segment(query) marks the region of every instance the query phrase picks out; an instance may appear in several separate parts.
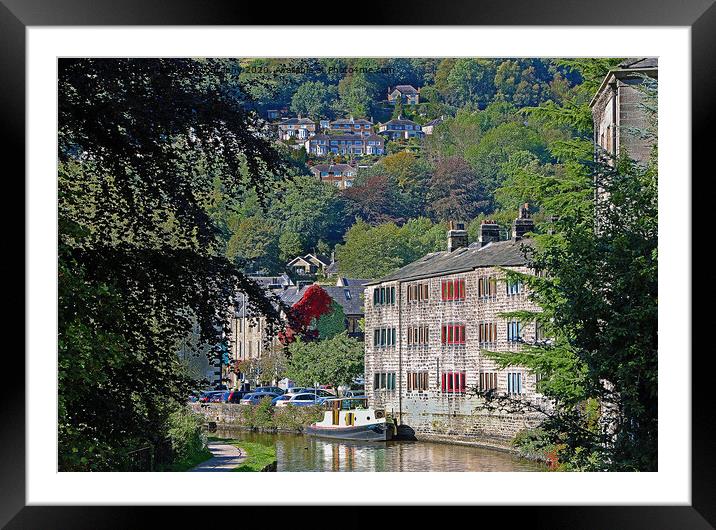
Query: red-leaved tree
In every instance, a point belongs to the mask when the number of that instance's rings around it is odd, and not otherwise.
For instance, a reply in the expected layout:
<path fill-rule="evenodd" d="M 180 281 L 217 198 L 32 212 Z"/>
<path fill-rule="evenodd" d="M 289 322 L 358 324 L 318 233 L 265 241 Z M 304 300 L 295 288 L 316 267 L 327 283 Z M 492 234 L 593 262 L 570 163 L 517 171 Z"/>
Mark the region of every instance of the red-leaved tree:
<path fill-rule="evenodd" d="M 288 324 L 285 332 L 279 335 L 279 340 L 286 345 L 291 343 L 299 336 L 304 340 L 312 340 L 318 338 L 318 332 L 309 328 L 313 321 L 331 310 L 332 299 L 324 289 L 317 285 L 311 285 L 306 290 L 300 300 L 291 307 L 288 313 Z"/>

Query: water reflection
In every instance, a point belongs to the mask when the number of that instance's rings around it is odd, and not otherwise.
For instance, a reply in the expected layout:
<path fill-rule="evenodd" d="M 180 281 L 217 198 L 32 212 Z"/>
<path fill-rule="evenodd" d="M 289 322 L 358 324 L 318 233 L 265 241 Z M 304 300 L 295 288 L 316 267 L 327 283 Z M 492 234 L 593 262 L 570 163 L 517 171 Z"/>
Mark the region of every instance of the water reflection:
<path fill-rule="evenodd" d="M 425 442 L 396 441 L 386 442 L 359 442 L 325 439 L 293 434 L 274 434 L 254 433 L 229 429 L 219 429 L 213 436 L 241 439 L 275 445 L 277 454 L 277 470 L 297 472 L 312 471 L 426 471 L 543 471 L 547 469 L 541 464 L 521 459 L 508 453 L 487 449 L 473 447 Z"/>

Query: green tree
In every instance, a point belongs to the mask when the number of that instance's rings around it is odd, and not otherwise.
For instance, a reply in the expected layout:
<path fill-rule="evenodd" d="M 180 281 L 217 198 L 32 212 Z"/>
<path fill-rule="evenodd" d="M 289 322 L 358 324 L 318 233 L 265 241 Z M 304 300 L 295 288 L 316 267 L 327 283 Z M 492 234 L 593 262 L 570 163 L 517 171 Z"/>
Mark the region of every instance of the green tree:
<path fill-rule="evenodd" d="M 364 352 L 363 343 L 347 336 L 345 331 L 328 339 L 315 342 L 305 342 L 299 339 L 292 343 L 289 348 L 290 354 L 286 375 L 301 386 L 312 386 L 316 383 L 333 385 L 334 388 L 352 383 L 355 378 L 364 374 Z"/>
<path fill-rule="evenodd" d="M 321 181 L 312 176 L 294 178 L 274 199 L 269 209 L 269 214 L 284 230 L 299 234 L 305 248 L 314 248 L 321 239 L 327 242 L 332 243 L 339 240 L 345 227 L 344 208 L 343 199 L 335 186 Z"/>
<path fill-rule="evenodd" d="M 199 326 L 200 341 L 216 356 L 229 331 L 225 316 L 237 289 L 245 291 L 272 324 L 278 323 L 278 314 L 259 288 L 245 278 L 239 269 L 223 255 L 222 232 L 209 210 L 219 178 L 227 202 L 240 201 L 246 185 L 255 188 L 261 202 L 285 168 L 268 140 L 253 131 L 265 130 L 255 114 L 248 113 L 244 89 L 224 61 L 165 59 L 61 59 L 58 63 L 58 448 L 59 470 L 121 470 L 127 463 L 127 451 L 148 443 L 159 445 L 166 439 L 171 411 L 184 404 L 193 385 L 177 354 L 177 344 Z"/>
<path fill-rule="evenodd" d="M 468 105 L 483 108 L 491 101 L 495 93 L 494 81 L 496 66 L 494 60 L 465 58 L 456 60 L 447 77 L 446 82 L 450 100 L 455 104 L 463 106 Z"/>
<path fill-rule="evenodd" d="M 264 271 L 272 273 L 279 272 L 282 268 L 279 258 L 278 231 L 275 225 L 258 216 L 252 216 L 239 221 L 228 242 L 226 255 L 229 259 L 243 267 L 247 272 Z"/>
<path fill-rule="evenodd" d="M 345 243 L 336 247 L 336 254 L 341 274 L 354 277 L 377 279 L 388 274 L 405 265 L 422 257 L 426 254 L 444 249 L 445 235 L 445 225 L 432 223 L 427 217 L 408 220 L 401 228 L 393 223 L 386 223 L 373 227 L 362 221 L 358 221 L 346 232 Z"/>
<path fill-rule="evenodd" d="M 319 317 L 314 324 L 315 328 L 318 332 L 319 339 L 329 339 L 346 330 L 346 316 L 340 304 L 333 300 L 329 312 Z"/>
<path fill-rule="evenodd" d="M 297 256 L 302 255 L 304 251 L 304 246 L 300 235 L 296 232 L 289 230 L 281 232 L 278 243 L 279 247 L 279 257 L 282 263 L 286 263 Z"/>
<path fill-rule="evenodd" d="M 371 81 L 366 75 L 356 74 L 342 79 L 338 85 L 338 89 L 341 105 L 345 112 L 349 113 L 357 117 L 368 117 L 372 115 L 375 106 L 382 96 L 379 85 Z"/>
<path fill-rule="evenodd" d="M 428 197 L 429 203 L 429 210 L 435 218 L 443 221 L 454 220 L 466 220 L 472 218 L 477 212 L 479 208 L 484 208 L 489 204 L 485 197 L 485 193 L 481 188 L 476 174 L 467 162 L 459 157 L 452 157 L 439 160 L 436 164 L 435 170 L 430 180 Z"/>
<path fill-rule="evenodd" d="M 331 85 L 327 85 L 319 81 L 314 82 L 310 81 L 299 86 L 291 99 L 291 109 L 294 113 L 310 117 L 314 119 L 329 118 L 333 116 L 333 109 L 338 95 L 337 88 Z"/>
<path fill-rule="evenodd" d="M 539 228 L 529 259 L 537 275 L 521 275 L 532 291 L 532 299 L 543 309 L 538 313 L 523 312 L 507 315 L 527 321 L 538 320 L 549 340 L 524 347 L 519 353 L 491 354 L 501 366 L 523 365 L 542 375 L 538 390 L 554 400 L 554 409 L 549 411 L 543 428 L 551 443 L 559 447 L 558 457 L 566 468 L 583 470 L 654 471 L 657 465 L 657 416 L 658 182 L 656 152 L 647 167 L 622 157 L 611 165 L 591 162 L 589 153 L 580 147 L 590 132 L 575 119 L 571 151 L 556 143 L 554 147 L 564 153 L 564 162 L 540 169 L 532 159 L 514 169 L 509 185 L 500 192 L 506 197 L 532 195 L 543 211 L 556 216 Z M 581 89 L 576 89 L 563 109 L 548 103 L 539 111 L 545 119 L 568 124 L 568 118 L 583 115 L 588 101 Z M 571 62 L 585 78 L 585 84 L 595 87 L 611 64 L 606 60 Z M 655 123 L 655 88 L 645 83 L 646 113 Z M 594 187 L 603 190 L 594 203 Z M 654 134 L 655 125 L 643 134 Z"/>

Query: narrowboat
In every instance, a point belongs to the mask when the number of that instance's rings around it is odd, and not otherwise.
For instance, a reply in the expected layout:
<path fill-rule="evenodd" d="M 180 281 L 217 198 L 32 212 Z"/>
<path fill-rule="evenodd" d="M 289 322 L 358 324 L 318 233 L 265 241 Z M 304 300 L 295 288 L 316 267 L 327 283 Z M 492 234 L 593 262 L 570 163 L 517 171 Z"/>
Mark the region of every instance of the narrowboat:
<path fill-rule="evenodd" d="M 395 431 L 395 427 L 392 421 L 387 419 L 384 409 L 375 409 L 368 406 L 366 397 L 352 397 L 348 398 L 329 399 L 324 402 L 326 409 L 323 420 L 309 425 L 306 429 L 306 434 L 314 436 L 359 441 L 386 441 L 392 439 Z"/>

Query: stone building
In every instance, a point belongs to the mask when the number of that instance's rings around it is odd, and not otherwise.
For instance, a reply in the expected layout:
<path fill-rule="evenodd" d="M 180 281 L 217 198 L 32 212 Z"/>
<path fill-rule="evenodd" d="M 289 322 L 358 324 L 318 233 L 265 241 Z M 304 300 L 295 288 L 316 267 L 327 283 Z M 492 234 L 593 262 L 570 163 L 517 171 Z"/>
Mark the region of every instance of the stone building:
<path fill-rule="evenodd" d="M 543 404 L 547 403 L 536 389 L 536 375 L 520 367 L 500 369 L 482 351 L 513 351 L 519 349 L 522 343 L 542 340 L 538 326 L 503 317 L 502 312 L 538 309 L 529 299 L 526 287 L 522 282 L 508 282 L 503 268 L 529 273 L 523 249 L 531 243 L 522 237 L 535 226 L 524 208 L 514 223 L 512 240 L 500 241 L 499 225 L 489 221 L 482 223 L 479 241 L 469 244 L 464 225 L 452 223 L 447 235 L 447 250 L 430 254 L 377 281 L 367 284 L 365 292 L 365 358 L 366 392 L 372 405 L 385 408 L 402 425 L 412 428 L 418 437 L 437 438 L 449 436 L 505 446 L 520 429 L 538 424 L 539 416 L 488 412 L 481 392 L 491 392 Z"/>
<path fill-rule="evenodd" d="M 648 160 L 652 146 L 651 140 L 641 137 L 637 131 L 646 129 L 649 125 L 643 106 L 644 98 L 643 83 L 647 78 L 658 79 L 658 63 L 656 58 L 629 59 L 608 73 L 597 92 L 590 103 L 594 125 L 594 142 L 597 155 L 618 156 L 625 152 L 634 160 L 644 163 Z"/>

